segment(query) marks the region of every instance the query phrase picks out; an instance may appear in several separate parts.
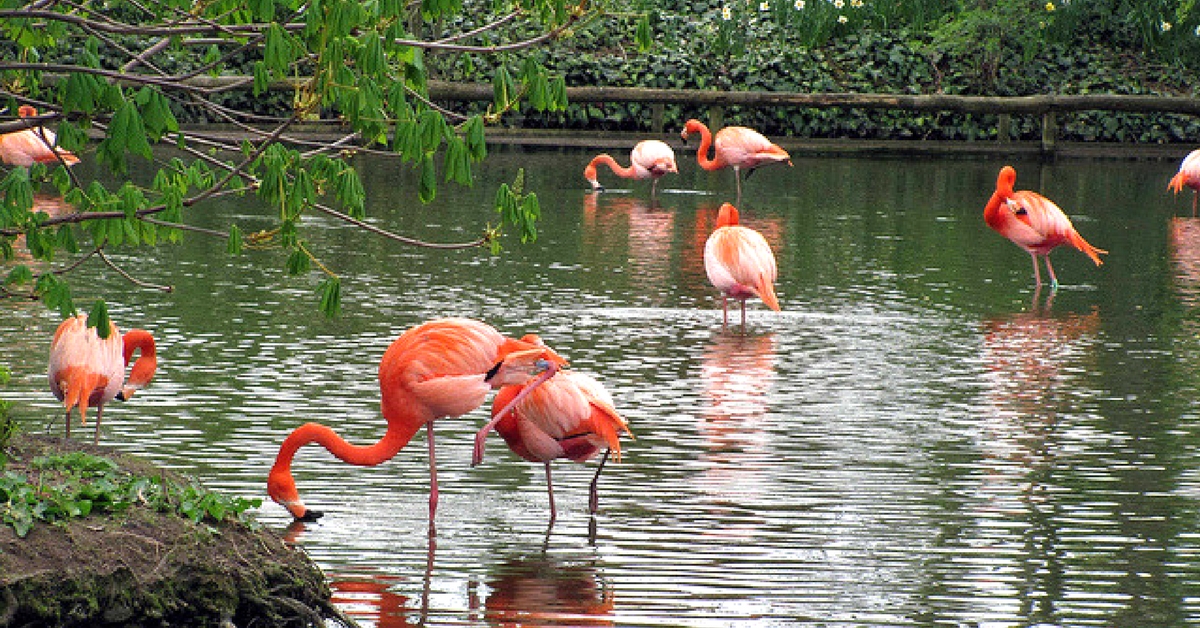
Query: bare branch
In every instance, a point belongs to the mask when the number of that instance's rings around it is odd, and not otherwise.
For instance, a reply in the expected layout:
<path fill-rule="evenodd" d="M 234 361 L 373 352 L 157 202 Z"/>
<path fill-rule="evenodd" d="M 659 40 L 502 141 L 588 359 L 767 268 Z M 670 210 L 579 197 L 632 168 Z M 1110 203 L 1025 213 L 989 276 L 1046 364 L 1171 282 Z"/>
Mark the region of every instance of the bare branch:
<path fill-rule="evenodd" d="M 151 288 L 165 292 L 173 292 L 173 287 L 166 285 L 157 285 L 141 281 L 133 277 L 128 273 L 114 263 L 106 256 L 101 248 L 97 248 L 95 252 L 107 265 L 127 280 L 137 286 Z"/>

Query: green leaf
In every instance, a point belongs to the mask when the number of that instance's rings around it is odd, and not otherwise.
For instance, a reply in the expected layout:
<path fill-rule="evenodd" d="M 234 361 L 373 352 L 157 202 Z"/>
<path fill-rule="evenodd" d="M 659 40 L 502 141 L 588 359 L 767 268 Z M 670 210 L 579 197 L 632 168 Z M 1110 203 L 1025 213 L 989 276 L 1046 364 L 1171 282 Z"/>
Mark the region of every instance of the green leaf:
<path fill-rule="evenodd" d="M 635 33 L 635 40 L 637 44 L 639 52 L 644 53 L 649 52 L 653 46 L 653 37 L 650 22 L 649 14 L 643 14 L 637 23 Z"/>
<path fill-rule="evenodd" d="M 25 265 L 17 265 L 9 272 L 4 282 L 5 285 L 21 285 L 33 281 L 33 274 L 30 268 Z"/>
<path fill-rule="evenodd" d="M 487 156 L 487 150 L 484 132 L 484 125 L 482 116 L 476 115 L 470 118 L 465 124 L 464 133 L 466 140 L 466 144 L 470 158 L 473 162 L 480 162 Z"/>
<path fill-rule="evenodd" d="M 419 164 L 419 198 L 422 203 L 428 203 L 435 199 L 437 189 L 436 176 L 432 155 L 426 154 L 421 160 Z"/>
<path fill-rule="evenodd" d="M 232 256 L 240 255 L 243 248 L 243 240 L 241 231 L 237 225 L 231 225 L 230 229 L 229 238 L 227 244 L 227 253 Z"/>
<path fill-rule="evenodd" d="M 303 250 L 298 248 L 290 254 L 286 264 L 286 271 L 292 275 L 299 275 L 307 273 L 311 268 L 311 257 Z"/>
<path fill-rule="evenodd" d="M 87 323 L 89 327 L 95 328 L 98 336 L 102 339 L 108 338 L 112 331 L 112 325 L 104 299 L 97 299 L 88 315 Z"/>
<path fill-rule="evenodd" d="M 514 82 L 505 66 L 502 65 L 497 68 L 493 77 L 493 103 L 497 111 L 503 111 L 507 109 L 515 96 L 516 92 Z"/>
<path fill-rule="evenodd" d="M 340 279 L 336 277 L 329 277 L 318 286 L 319 302 L 319 309 L 328 317 L 332 318 L 340 315 Z"/>
<path fill-rule="evenodd" d="M 472 186 L 470 158 L 466 145 L 461 139 L 454 137 L 448 142 L 443 165 L 445 181 L 453 181 L 466 186 Z"/>

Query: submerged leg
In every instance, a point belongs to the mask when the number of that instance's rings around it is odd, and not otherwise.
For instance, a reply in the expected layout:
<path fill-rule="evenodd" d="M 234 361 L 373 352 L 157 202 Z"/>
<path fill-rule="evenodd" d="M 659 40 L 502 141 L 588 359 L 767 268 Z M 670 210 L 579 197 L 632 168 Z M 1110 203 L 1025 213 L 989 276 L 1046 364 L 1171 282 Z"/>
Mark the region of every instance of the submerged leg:
<path fill-rule="evenodd" d="M 724 295 L 722 295 L 722 300 L 723 322 L 723 327 L 727 326 L 728 324 L 727 301 L 727 297 Z"/>
<path fill-rule="evenodd" d="M 99 405 L 97 408 L 97 414 L 95 424 L 94 440 L 94 444 L 98 445 L 99 441 L 100 430 L 102 418 L 103 409 L 103 405 Z"/>
<path fill-rule="evenodd" d="M 1057 288 L 1058 284 L 1055 274 L 1048 255 L 1047 254 L 1044 258 L 1050 278 L 1051 279 L 1050 284 L 1052 288 Z"/>
<path fill-rule="evenodd" d="M 741 309 L 741 322 L 743 329 L 746 324 L 746 299 L 740 299 Z"/>
<path fill-rule="evenodd" d="M 68 409 L 65 415 L 65 421 L 66 427 L 65 434 L 65 438 L 69 439 L 71 430 L 70 429 L 71 422 L 70 415 L 70 410 Z"/>
<path fill-rule="evenodd" d="M 606 450 L 600 462 L 595 475 L 590 485 L 589 494 L 589 512 L 594 515 L 598 509 L 598 479 L 612 450 Z"/>

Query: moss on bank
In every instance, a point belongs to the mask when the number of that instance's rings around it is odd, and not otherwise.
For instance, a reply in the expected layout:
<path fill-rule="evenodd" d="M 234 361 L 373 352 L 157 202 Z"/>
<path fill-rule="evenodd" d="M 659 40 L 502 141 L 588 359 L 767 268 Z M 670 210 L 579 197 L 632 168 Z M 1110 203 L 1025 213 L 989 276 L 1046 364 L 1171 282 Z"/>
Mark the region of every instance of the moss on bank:
<path fill-rule="evenodd" d="M 301 551 L 289 548 L 275 532 L 245 524 L 232 516 L 199 522 L 143 504 L 135 504 L 119 515 L 95 514 L 32 526 L 23 538 L 10 525 L 0 526 L 0 626 L 52 625 L 57 626 L 228 626 L 320 626 L 322 616 L 336 616 L 323 574 Z M 9 443 L 6 472 L 24 472 L 36 458 L 81 451 L 112 460 L 121 469 L 137 475 L 170 476 L 169 472 L 110 448 L 53 438 L 18 435 Z"/>

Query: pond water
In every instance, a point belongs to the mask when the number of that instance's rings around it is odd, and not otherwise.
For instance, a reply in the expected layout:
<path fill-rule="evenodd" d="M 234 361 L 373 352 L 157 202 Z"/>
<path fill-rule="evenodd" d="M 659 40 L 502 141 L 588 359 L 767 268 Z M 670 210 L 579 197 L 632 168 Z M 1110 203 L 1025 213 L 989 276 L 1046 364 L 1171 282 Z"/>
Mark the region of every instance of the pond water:
<path fill-rule="evenodd" d="M 766 168 L 746 181 L 742 221 L 766 234 L 779 259 L 780 314 L 751 301 L 747 324 L 722 327 L 719 300 L 705 278 L 701 253 L 721 202 L 733 199 L 732 172 L 705 173 L 680 153 L 681 175 L 664 179 L 655 205 L 646 184 L 601 177 L 614 190 L 592 195 L 579 175 L 591 152 L 511 149 L 492 154 L 471 189 L 444 186 L 431 206 L 415 201 L 416 180 L 393 162 L 361 157 L 370 221 L 392 231 L 443 242 L 471 240 L 496 218 L 489 208 L 497 185 L 523 168 L 544 209 L 540 237 L 531 245 L 508 241 L 502 253 L 418 249 L 379 239 L 322 216 L 307 221 L 305 238 L 344 283 L 343 317 L 327 321 L 315 311 L 316 276 L 288 277 L 277 250 L 226 257 L 224 241 L 190 233 L 182 245 L 111 253 L 136 278 L 175 287 L 170 295 L 133 287 L 91 261 L 78 273 L 77 302 L 105 295 L 117 325 L 146 327 L 159 338 L 161 370 L 150 388 L 108 410 L 102 440 L 237 495 L 265 498 L 265 477 L 282 438 L 306 420 L 327 423 L 353 442 L 371 443 L 383 433 L 376 372 L 381 353 L 404 329 L 429 318 L 469 315 L 513 336 L 533 331 L 608 388 L 636 436 L 600 479 L 600 513 L 588 516 L 586 489 L 596 465 L 554 464 L 559 520 L 549 528 L 543 468 L 517 459 L 493 435 L 483 466 L 469 467 L 473 434 L 488 418 L 484 409 L 437 424 L 441 500 L 434 539 L 427 537 L 428 470 L 423 434 L 388 463 L 369 468 L 344 465 L 315 445 L 301 450 L 294 467 L 301 493 L 325 518 L 287 531 L 330 576 L 340 606 L 367 626 L 448 625 L 792 626 L 1177 625 L 1200 622 L 1200 221 L 1190 217 L 1190 196 L 1173 197 L 1164 189 L 1178 162 L 1139 160 L 1016 162 L 1019 189 L 1037 189 L 1059 203 L 1090 242 L 1110 252 L 1100 269 L 1074 249 L 1053 254 L 1061 289 L 1034 291 L 1029 256 L 981 222 L 1001 159 L 800 157 L 793 168 Z M 61 431 L 60 410 L 45 384 L 46 355 L 57 317 L 39 304 L 5 302 L 0 320 L 0 362 L 14 370 L 14 382 L 2 392 L 29 431 Z M 263 229 L 262 209 L 246 199 L 207 205 L 194 218 L 201 227 Z M 290 516 L 268 500 L 257 515 L 266 525 L 285 530 Z"/>

